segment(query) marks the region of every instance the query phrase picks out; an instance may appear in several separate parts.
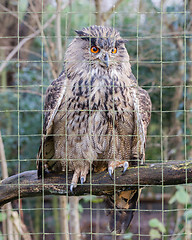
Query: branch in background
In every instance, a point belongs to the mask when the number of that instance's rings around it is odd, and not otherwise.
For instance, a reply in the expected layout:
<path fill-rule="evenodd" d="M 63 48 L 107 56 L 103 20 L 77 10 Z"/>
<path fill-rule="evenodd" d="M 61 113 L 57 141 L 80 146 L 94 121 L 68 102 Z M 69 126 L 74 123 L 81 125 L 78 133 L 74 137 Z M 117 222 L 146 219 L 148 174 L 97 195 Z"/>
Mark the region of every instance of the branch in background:
<path fill-rule="evenodd" d="M 129 168 L 126 172 L 126 174 L 122 175 L 122 169 L 116 169 L 115 175 L 115 179 L 111 180 L 108 173 L 106 171 L 99 173 L 93 173 L 92 176 L 91 187 L 92 191 L 91 194 L 96 195 L 114 195 L 114 180 L 115 182 L 115 187 L 117 190 L 127 186 L 134 188 L 140 186 L 142 187 L 148 185 L 168 185 L 185 184 L 187 178 L 187 183 L 192 183 L 192 161 L 169 161 L 165 163 L 160 163 L 146 164 L 141 166 Z M 72 179 L 72 173 L 68 172 L 68 179 L 65 173 L 59 174 L 49 173 L 46 179 L 37 179 L 37 170 L 32 171 L 27 171 L 13 176 L 1 181 L 0 186 L 0 204 L 1 206 L 6 203 L 14 200 L 18 198 L 32 197 L 44 195 L 66 195 L 71 196 L 73 195 L 78 196 L 86 194 L 90 194 L 90 176 L 87 177 L 86 183 L 82 185 L 78 185 L 74 190 L 74 195 L 69 190 L 69 186 Z"/>
<path fill-rule="evenodd" d="M 7 12 L 16 18 L 18 22 L 18 20 L 19 16 L 12 11 L 8 8 L 4 6 L 0 3 L 0 9 L 5 10 L 3 11 Z M 22 19 L 22 23 L 27 27 L 33 32 L 35 32 L 35 29 L 25 21 L 23 20 Z"/>
<path fill-rule="evenodd" d="M 42 93 L 36 92 L 37 91 L 27 90 L 19 90 L 20 93 L 25 93 L 35 95 L 42 97 Z M 18 90 L 9 88 L 9 92 L 10 91 L 13 93 L 17 93 L 17 91 Z M 0 88 L 0 93 L 3 92 L 2 88 L 1 90 Z"/>
<path fill-rule="evenodd" d="M 3 179 L 8 178 L 8 174 L 7 165 L 5 154 L 3 140 L 2 142 L 1 130 L 0 132 L 0 153 L 1 167 L 2 175 Z"/>
<path fill-rule="evenodd" d="M 69 222 L 70 228 L 71 240 L 81 240 L 80 222 L 79 209 L 79 198 L 74 196 L 69 199 L 70 211 L 70 215 Z"/>
<path fill-rule="evenodd" d="M 35 37 L 41 32 L 39 28 L 38 30 L 31 34 L 27 36 L 23 39 L 19 43 L 9 54 L 6 58 L 4 62 L 0 65 L 0 73 L 2 72 L 5 67 L 6 67 L 8 63 L 13 57 L 20 49 L 26 42 Z M 56 14 L 55 14 L 42 26 L 42 30 L 44 30 L 55 20 L 56 16 Z M 61 10 L 63 10 L 70 4 L 71 0 L 66 3 L 62 5 Z"/>
<path fill-rule="evenodd" d="M 115 11 L 124 0 L 117 0 L 115 4 L 106 12 L 102 14 L 102 18 L 103 22 L 106 22 L 109 18 Z"/>
<path fill-rule="evenodd" d="M 13 222 L 11 220 L 12 210 L 12 206 L 10 202 L 6 205 L 2 207 L 4 213 L 5 212 L 7 216 L 7 218 L 3 223 L 5 232 L 3 233 L 6 234 L 6 232 L 8 236 L 8 240 L 14 240 L 14 236 L 13 231 L 14 233 Z M 1 135 L 1 130 L 0 132 L 0 156 L 1 164 L 2 178 L 4 179 L 8 178 L 8 174 L 6 158 L 5 155 L 4 146 Z"/>
<path fill-rule="evenodd" d="M 47 55 L 48 61 L 51 68 L 51 71 L 54 79 L 58 78 L 57 77 L 57 75 L 54 67 L 53 62 L 51 58 L 49 47 L 44 33 L 43 27 L 39 19 L 38 13 L 37 13 L 33 4 L 32 0 L 29 0 L 30 4 L 30 6 L 34 14 L 37 25 L 41 33 L 42 40 L 44 44 Z M 57 19 L 57 14 L 56 17 Z M 43 54 L 42 55 L 43 57 Z"/>
<path fill-rule="evenodd" d="M 71 25 L 72 21 L 71 18 L 72 20 L 72 13 L 71 15 L 72 11 L 72 0 L 69 0 L 69 13 L 67 18 L 66 19 L 67 21 L 65 25 L 65 36 L 66 36 L 64 41 L 63 48 L 65 51 L 67 47 L 67 37 L 70 36 Z"/>
<path fill-rule="evenodd" d="M 7 217 L 6 220 L 7 226 L 3 228 L 6 230 L 5 236 L 7 232 L 8 240 L 16 240 L 18 235 L 22 236 L 24 240 L 32 240 L 32 239 L 29 232 L 28 231 L 26 226 L 20 218 L 20 217 L 16 211 L 13 211 L 11 203 L 9 201 L 9 203 L 2 207 L 3 211 L 6 213 Z M 0 156 L 2 173 L 2 177 L 5 179 L 9 178 L 8 177 L 8 175 L 7 164 L 5 154 L 4 147 L 1 135 L 1 130 L 0 133 Z"/>
<path fill-rule="evenodd" d="M 60 212 L 60 219 L 61 235 L 61 240 L 70 240 L 69 231 L 68 220 L 69 216 L 68 203 L 68 198 L 65 196 L 60 196 L 59 200 L 60 202 L 59 201 L 60 209 L 61 209 Z"/>
<path fill-rule="evenodd" d="M 101 9 L 101 0 L 95 0 L 95 5 L 96 13 L 95 11 L 96 21 L 96 25 L 102 25 Z"/>
<path fill-rule="evenodd" d="M 59 214 L 60 212 L 60 219 L 59 224 L 60 230 L 57 232 L 62 232 L 61 236 L 60 237 L 61 240 L 69 240 L 70 238 L 69 232 L 68 217 L 68 198 L 65 196 L 60 196 L 59 201 L 59 205 L 60 209 Z M 57 71 L 58 75 L 61 71 L 62 69 L 61 61 L 62 63 L 63 55 L 62 45 L 61 28 L 61 0 L 56 0 L 57 8 L 56 27 L 56 35 L 57 43 L 56 47 L 57 49 L 57 58 L 59 62 L 59 64 L 57 64 Z M 75 232 L 70 232 L 72 233 L 71 238 L 74 236 L 72 235 L 76 233 Z M 69 4 L 71 4 L 70 1 Z M 79 222 L 79 217 L 78 220 Z"/>
<path fill-rule="evenodd" d="M 187 113 L 187 126 L 189 130 L 190 133 L 192 133 L 192 123 L 191 125 L 192 118 L 192 114 Z M 189 29 L 190 33 L 192 30 L 192 0 L 190 0 L 188 4 L 189 4 L 190 14 L 191 22 L 190 20 Z M 192 61 L 192 43 L 191 41 L 187 41 L 189 56 L 189 60 Z M 191 136 L 188 140 L 188 146 L 190 146 L 190 149 L 188 151 L 188 155 L 192 160 L 192 141 Z M 186 109 L 188 109 L 188 110 L 192 109 L 192 102 L 191 97 L 187 97 L 186 102 Z M 189 69 L 188 78 L 188 86 L 192 85 L 192 68 L 190 65 Z M 187 90 L 187 94 L 188 96 L 192 96 L 192 88 L 190 87 L 188 87 Z"/>
<path fill-rule="evenodd" d="M 57 6 L 57 10 L 56 25 L 56 30 L 57 46 L 57 50 L 58 56 L 59 66 L 57 70 L 57 73 L 60 73 L 62 69 L 61 62 L 63 57 L 62 50 L 62 45 L 61 30 L 61 0 L 56 0 Z"/>
<path fill-rule="evenodd" d="M 95 5 L 96 13 L 95 11 L 96 19 L 96 24 L 99 25 L 105 25 L 106 22 L 109 18 L 115 11 L 124 0 L 117 0 L 109 10 L 105 12 L 102 12 L 102 2 L 100 2 L 105 0 L 95 0 Z"/>
<path fill-rule="evenodd" d="M 32 54 L 33 56 L 37 56 L 39 59 L 41 56 L 42 55 L 34 51 L 26 49 L 22 48 L 24 49 L 20 49 L 20 53 L 23 52 L 28 54 Z M 0 51 L 3 50 L 8 50 L 9 51 L 15 48 L 16 47 L 10 46 L 0 46 Z M 24 60 L 23 61 L 24 63 Z"/>

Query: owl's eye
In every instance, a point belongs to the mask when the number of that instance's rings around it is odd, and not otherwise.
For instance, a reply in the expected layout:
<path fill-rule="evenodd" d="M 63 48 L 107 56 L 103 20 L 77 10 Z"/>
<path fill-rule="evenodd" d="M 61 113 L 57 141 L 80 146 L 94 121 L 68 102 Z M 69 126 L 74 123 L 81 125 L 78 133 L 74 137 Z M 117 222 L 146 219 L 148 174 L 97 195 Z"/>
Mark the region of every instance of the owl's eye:
<path fill-rule="evenodd" d="M 92 46 L 90 50 L 91 50 L 92 53 L 97 53 L 101 50 L 97 47 L 95 46 Z"/>
<path fill-rule="evenodd" d="M 117 52 L 117 48 L 113 48 L 111 52 L 114 54 Z"/>

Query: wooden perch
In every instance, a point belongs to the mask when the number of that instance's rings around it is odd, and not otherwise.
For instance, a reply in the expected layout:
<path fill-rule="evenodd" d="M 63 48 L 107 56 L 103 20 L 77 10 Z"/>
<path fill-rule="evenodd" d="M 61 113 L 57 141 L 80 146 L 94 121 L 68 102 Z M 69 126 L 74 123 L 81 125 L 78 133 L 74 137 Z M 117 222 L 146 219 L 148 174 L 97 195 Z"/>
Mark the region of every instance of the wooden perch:
<path fill-rule="evenodd" d="M 149 185 L 172 185 L 188 183 L 192 183 L 192 161 L 170 161 L 163 164 L 159 163 L 147 164 L 140 166 L 129 168 L 123 176 L 122 173 L 122 169 L 116 169 L 115 174 L 115 178 L 112 180 L 106 171 L 99 173 L 92 173 L 92 180 L 90 185 L 90 174 L 87 178 L 86 182 L 82 185 L 79 184 L 74 190 L 73 195 L 78 196 L 87 194 L 100 195 L 114 195 L 114 183 L 117 190 L 126 187 L 134 188 L 139 186 L 141 187 Z M 28 171 L 6 178 L 0 182 L 0 206 L 4 205 L 4 204 L 19 198 L 47 195 L 66 195 L 71 196 L 72 194 L 69 190 L 70 183 L 72 178 L 72 173 L 68 172 L 68 178 L 66 178 L 66 173 L 57 174 L 51 173 L 47 175 L 44 179 L 38 179 L 36 170 Z"/>

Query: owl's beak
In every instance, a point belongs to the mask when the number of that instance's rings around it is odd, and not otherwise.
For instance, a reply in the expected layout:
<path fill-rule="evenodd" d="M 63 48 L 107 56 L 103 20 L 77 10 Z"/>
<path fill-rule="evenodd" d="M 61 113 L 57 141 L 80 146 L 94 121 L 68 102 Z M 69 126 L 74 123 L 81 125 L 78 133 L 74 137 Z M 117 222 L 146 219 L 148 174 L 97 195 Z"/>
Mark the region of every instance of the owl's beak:
<path fill-rule="evenodd" d="M 103 63 L 107 66 L 105 67 L 109 67 L 109 57 L 108 53 L 105 53 L 105 55 L 103 59 Z"/>

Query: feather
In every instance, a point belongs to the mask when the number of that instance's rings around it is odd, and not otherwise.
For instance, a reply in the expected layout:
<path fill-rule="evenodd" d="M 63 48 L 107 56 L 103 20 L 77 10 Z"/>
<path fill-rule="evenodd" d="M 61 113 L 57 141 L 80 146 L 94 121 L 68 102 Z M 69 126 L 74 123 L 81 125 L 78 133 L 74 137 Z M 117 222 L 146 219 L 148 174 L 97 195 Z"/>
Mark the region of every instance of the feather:
<path fill-rule="evenodd" d="M 40 177 L 42 176 L 42 172 L 44 168 L 43 166 L 46 162 L 46 159 L 51 159 L 54 155 L 54 145 L 53 136 L 49 136 L 49 134 L 52 134 L 52 130 L 54 119 L 63 98 L 66 90 L 65 79 L 63 75 L 60 75 L 59 78 L 52 82 L 52 83 L 49 87 L 46 92 L 45 105 L 44 103 L 45 114 L 45 118 L 43 128 L 43 135 L 40 147 L 37 156 L 37 160 L 38 176 Z"/>
<path fill-rule="evenodd" d="M 134 213 L 136 209 L 136 204 L 138 199 L 138 195 L 139 191 L 137 190 L 129 190 L 125 191 L 121 191 L 120 193 L 116 193 L 116 197 L 110 197 L 106 198 L 105 202 L 106 208 L 106 213 L 110 218 L 109 224 L 109 228 L 111 232 L 116 232 L 117 234 L 121 234 L 125 233 L 125 232 L 129 226 L 134 215 Z"/>

